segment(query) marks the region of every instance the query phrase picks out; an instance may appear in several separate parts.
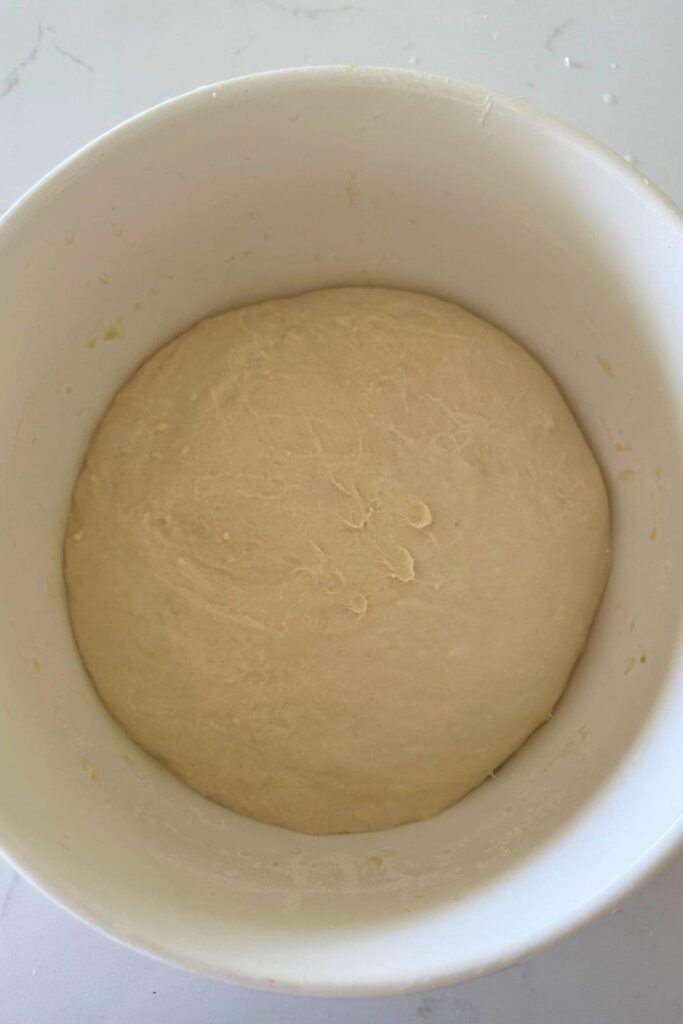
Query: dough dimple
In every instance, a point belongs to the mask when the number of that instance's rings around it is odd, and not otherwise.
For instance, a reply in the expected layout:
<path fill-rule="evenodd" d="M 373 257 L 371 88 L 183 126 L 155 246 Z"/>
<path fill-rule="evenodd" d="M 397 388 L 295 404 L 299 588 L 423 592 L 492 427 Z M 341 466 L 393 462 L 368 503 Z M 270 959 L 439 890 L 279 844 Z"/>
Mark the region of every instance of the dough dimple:
<path fill-rule="evenodd" d="M 582 434 L 552 380 L 522 348 L 497 330 L 453 304 L 405 291 L 355 288 L 326 290 L 237 310 L 209 320 L 162 348 L 120 390 L 97 430 L 75 489 L 66 535 L 65 568 L 72 622 L 82 657 L 105 704 L 134 740 L 198 792 L 246 816 L 310 833 L 363 832 L 430 817 L 459 799 L 502 763 L 551 712 L 583 647 L 609 567 L 609 508 L 602 477 Z"/>

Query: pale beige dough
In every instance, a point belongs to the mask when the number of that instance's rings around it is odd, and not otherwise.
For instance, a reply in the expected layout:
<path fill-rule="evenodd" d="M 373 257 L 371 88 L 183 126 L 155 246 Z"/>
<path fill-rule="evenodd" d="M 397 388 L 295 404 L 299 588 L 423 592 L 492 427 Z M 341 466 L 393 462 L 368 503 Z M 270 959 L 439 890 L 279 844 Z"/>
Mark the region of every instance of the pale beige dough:
<path fill-rule="evenodd" d="M 361 832 L 428 818 L 454 803 L 495 769 L 549 716 L 581 652 L 608 574 L 610 538 L 608 499 L 598 465 L 556 386 L 535 360 L 505 335 L 453 304 L 405 291 L 356 288 L 325 290 L 242 309 L 203 322 L 156 353 L 119 392 L 96 432 L 76 486 L 67 530 L 65 564 L 72 623 L 82 656 L 103 701 L 133 739 L 198 792 L 246 816 L 309 833 Z"/>

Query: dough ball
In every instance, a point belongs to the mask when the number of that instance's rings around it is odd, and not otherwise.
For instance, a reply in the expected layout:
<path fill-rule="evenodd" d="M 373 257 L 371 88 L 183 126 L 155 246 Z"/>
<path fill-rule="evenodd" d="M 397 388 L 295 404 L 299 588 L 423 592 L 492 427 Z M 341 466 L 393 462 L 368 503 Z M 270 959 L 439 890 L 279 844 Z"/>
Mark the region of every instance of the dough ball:
<path fill-rule="evenodd" d="M 362 832 L 428 818 L 457 801 L 509 757 L 552 711 L 581 652 L 609 571 L 609 503 L 596 461 L 555 384 L 523 347 L 456 305 L 407 291 L 344 287 L 264 303 L 206 320 L 153 355 L 120 390 L 97 430 L 75 489 L 66 538 L 65 568 L 72 622 L 81 655 L 103 701 L 133 740 L 199 793 L 245 816 L 308 833 Z"/>

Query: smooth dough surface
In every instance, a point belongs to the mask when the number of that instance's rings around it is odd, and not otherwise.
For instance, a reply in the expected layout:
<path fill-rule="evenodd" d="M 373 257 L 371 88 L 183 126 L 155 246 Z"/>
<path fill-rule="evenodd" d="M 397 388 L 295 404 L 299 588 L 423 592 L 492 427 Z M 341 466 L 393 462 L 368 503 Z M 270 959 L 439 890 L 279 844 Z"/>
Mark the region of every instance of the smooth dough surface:
<path fill-rule="evenodd" d="M 96 432 L 74 492 L 65 545 L 65 567 L 71 616 L 79 649 L 102 700 L 134 740 L 198 792 L 246 816 L 309 833 L 362 832 L 431 817 L 460 798 L 500 765 L 551 712 L 584 645 L 608 573 L 610 538 L 608 499 L 598 466 L 564 400 L 542 367 L 511 339 L 454 304 L 410 292 L 370 288 L 324 290 L 233 311 L 201 323 L 154 354 L 119 392 Z"/>

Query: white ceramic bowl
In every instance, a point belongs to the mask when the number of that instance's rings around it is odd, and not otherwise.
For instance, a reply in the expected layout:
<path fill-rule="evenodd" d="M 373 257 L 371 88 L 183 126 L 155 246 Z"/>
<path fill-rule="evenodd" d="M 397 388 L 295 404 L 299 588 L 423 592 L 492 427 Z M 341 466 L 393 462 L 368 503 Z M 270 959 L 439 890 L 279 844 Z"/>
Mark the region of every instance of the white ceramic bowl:
<path fill-rule="evenodd" d="M 490 971 L 538 949 L 620 898 L 665 858 L 682 835 L 683 685 L 680 648 L 682 483 L 683 229 L 676 210 L 618 157 L 522 104 L 445 80 L 392 71 L 339 68 L 283 71 L 205 88 L 151 110 L 96 141 L 48 177 L 6 216 L 0 228 L 0 552 L 0 843 L 12 862 L 63 905 L 117 938 L 178 964 L 221 978 L 300 993 L 383 993 L 447 983 Z M 306 837 L 245 820 L 194 795 L 127 741 L 97 700 L 81 667 L 68 625 L 61 571 L 61 540 L 72 484 L 90 435 L 115 390 L 153 349 L 207 314 L 269 297 L 351 282 L 403 286 L 455 299 L 521 339 L 559 380 L 599 457 L 610 487 L 614 516 L 615 567 L 589 645 L 557 713 L 492 780 L 435 820 L 380 833 L 342 837 Z"/>

